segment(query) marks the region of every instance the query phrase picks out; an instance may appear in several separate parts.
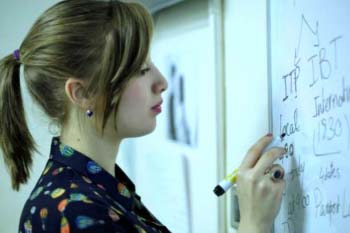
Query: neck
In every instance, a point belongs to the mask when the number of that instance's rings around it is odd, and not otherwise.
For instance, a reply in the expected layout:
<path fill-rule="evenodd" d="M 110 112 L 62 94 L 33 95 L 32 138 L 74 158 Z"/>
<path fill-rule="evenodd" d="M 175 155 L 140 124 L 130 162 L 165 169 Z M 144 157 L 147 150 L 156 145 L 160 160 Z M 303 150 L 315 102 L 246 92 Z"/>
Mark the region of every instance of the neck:
<path fill-rule="evenodd" d="M 71 147 L 93 160 L 113 176 L 115 176 L 114 168 L 120 143 L 121 143 L 121 139 L 118 139 L 106 136 L 105 135 L 102 137 L 93 132 L 81 132 L 74 128 L 68 127 L 64 127 L 61 132 L 60 139 L 62 143 Z"/>

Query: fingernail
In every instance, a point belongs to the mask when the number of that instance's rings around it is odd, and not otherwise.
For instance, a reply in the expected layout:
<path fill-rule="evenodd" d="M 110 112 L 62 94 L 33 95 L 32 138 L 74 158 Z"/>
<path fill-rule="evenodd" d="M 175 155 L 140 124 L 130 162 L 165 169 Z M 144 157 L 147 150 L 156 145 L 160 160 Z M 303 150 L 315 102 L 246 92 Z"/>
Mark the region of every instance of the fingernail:
<path fill-rule="evenodd" d="M 273 135 L 272 133 L 269 133 L 265 136 L 270 137 L 274 136 Z"/>

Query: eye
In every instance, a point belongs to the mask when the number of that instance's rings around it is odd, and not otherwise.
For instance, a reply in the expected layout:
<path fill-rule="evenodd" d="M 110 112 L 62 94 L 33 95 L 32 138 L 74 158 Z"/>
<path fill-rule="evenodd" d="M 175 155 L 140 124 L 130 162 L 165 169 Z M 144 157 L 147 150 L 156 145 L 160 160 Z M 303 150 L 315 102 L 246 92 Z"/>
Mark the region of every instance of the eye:
<path fill-rule="evenodd" d="M 143 76 L 144 75 L 149 71 L 150 71 L 151 68 L 149 67 L 144 67 L 146 68 L 142 68 L 140 72 L 141 75 Z"/>

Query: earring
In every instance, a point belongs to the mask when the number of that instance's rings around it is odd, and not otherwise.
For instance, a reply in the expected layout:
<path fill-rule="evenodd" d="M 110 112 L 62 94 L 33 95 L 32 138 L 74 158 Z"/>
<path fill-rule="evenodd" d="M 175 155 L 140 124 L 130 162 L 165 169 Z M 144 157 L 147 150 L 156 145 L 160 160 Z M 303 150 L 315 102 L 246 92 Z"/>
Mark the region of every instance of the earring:
<path fill-rule="evenodd" d="M 92 112 L 89 108 L 86 112 L 87 117 L 89 117 L 90 118 L 93 114 L 93 110 Z"/>

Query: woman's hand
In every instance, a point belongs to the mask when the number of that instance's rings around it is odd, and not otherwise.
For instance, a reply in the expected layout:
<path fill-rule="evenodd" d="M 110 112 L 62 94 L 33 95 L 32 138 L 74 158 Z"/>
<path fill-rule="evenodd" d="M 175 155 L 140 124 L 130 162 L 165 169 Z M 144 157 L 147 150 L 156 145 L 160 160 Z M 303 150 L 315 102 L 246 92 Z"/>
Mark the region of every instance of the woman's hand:
<path fill-rule="evenodd" d="M 281 148 L 274 148 L 262 155 L 261 155 L 266 146 L 272 141 L 272 135 L 266 135 L 250 148 L 244 159 L 240 166 L 237 181 L 237 189 L 240 213 L 240 224 L 238 232 L 241 233 L 268 233 L 270 230 L 273 222 L 280 208 L 282 194 L 285 184 L 284 180 L 273 181 L 266 172 L 280 156 L 286 153 L 285 149 Z"/>

